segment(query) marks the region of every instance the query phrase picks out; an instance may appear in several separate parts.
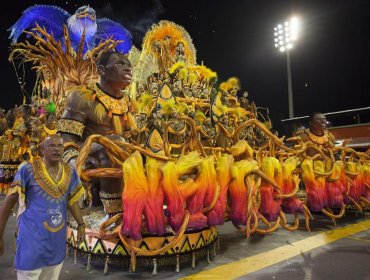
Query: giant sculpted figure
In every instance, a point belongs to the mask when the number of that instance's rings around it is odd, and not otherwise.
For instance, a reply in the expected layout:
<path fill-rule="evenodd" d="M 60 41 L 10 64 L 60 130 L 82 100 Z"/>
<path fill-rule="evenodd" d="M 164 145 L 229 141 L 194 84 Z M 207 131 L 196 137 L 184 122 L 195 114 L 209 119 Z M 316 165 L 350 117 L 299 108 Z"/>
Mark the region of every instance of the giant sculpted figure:
<path fill-rule="evenodd" d="M 72 88 L 69 94 L 66 107 L 59 124 L 59 131 L 62 135 L 64 143 L 73 142 L 81 146 L 87 137 L 93 134 L 98 134 L 108 136 L 112 138 L 127 136 L 133 123 L 130 111 L 130 102 L 129 97 L 122 92 L 131 82 L 132 75 L 130 62 L 124 54 L 110 51 L 100 55 L 97 61 L 97 68 L 100 79 L 97 83 Z M 93 199 L 99 197 L 102 202 L 106 213 L 111 216 L 122 211 L 121 195 L 122 189 L 122 183 L 119 179 L 105 178 L 99 178 L 93 185 L 91 190 L 93 195 L 92 206 L 97 206 L 99 199 Z M 103 147 L 96 144 L 92 151 L 89 163 L 90 167 L 113 167 L 108 158 Z M 79 153 L 76 147 L 68 147 L 64 154 L 64 160 L 72 165 Z M 99 196 L 96 195 L 99 190 Z"/>

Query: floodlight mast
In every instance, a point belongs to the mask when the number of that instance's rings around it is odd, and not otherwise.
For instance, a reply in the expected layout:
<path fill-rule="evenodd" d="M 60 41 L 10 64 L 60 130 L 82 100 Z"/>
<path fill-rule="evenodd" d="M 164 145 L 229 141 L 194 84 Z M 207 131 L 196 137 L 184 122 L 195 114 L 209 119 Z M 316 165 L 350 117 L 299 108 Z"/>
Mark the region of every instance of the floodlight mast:
<path fill-rule="evenodd" d="M 274 35 L 275 47 L 281 52 L 286 52 L 287 62 L 287 69 L 288 91 L 289 117 L 290 118 L 294 118 L 294 110 L 292 82 L 290 60 L 290 50 L 294 47 L 294 43 L 295 43 L 298 37 L 299 26 L 299 22 L 297 18 L 293 17 L 288 21 L 284 22 L 284 24 L 279 24 L 274 27 Z"/>

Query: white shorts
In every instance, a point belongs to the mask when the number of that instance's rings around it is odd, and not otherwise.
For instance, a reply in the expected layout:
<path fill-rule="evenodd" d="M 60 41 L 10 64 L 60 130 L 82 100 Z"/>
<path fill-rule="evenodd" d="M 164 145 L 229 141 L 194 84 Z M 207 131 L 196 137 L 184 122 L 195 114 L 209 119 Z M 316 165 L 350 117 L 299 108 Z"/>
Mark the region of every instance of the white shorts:
<path fill-rule="evenodd" d="M 20 280 L 58 280 L 63 263 L 64 262 L 60 263 L 61 264 L 41 268 L 33 270 L 17 270 L 17 279 Z"/>

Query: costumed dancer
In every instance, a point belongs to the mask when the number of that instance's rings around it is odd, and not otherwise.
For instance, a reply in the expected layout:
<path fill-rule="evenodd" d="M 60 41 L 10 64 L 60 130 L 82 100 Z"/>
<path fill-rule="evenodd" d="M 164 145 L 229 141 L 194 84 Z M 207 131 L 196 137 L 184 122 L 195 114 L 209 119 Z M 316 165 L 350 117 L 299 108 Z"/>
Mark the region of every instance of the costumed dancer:
<path fill-rule="evenodd" d="M 18 220 L 17 245 L 15 259 L 15 267 L 18 279 L 58 279 L 59 275 L 66 253 L 66 240 L 67 208 L 78 223 L 78 234 L 77 239 L 81 240 L 85 235 L 85 227 L 78 203 L 79 198 L 84 194 L 84 189 L 75 170 L 67 164 L 62 162 L 63 150 L 63 142 L 61 136 L 53 135 L 48 137 L 41 143 L 42 158 L 24 165 L 17 173 L 0 212 L 0 256 L 4 251 L 3 236 L 7 220 L 15 203 L 19 201 Z"/>

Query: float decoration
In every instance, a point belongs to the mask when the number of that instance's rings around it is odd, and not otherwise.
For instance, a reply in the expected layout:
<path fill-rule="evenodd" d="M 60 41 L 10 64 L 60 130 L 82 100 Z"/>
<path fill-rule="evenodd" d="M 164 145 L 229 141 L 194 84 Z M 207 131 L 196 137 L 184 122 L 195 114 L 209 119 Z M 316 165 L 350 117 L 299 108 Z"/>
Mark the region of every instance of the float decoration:
<path fill-rule="evenodd" d="M 254 233 L 269 234 L 281 227 L 291 231 L 299 228 L 299 214 L 304 214 L 306 227 L 309 231 L 310 211 L 321 211 L 334 221 L 345 213 L 345 205 L 352 203 L 362 211 L 362 205 L 369 205 L 370 156 L 344 147 L 336 148 L 328 144 L 330 138 L 312 141 L 298 136 L 285 141 L 272 133 L 268 116 L 258 120 L 262 116 L 255 104 L 247 105 L 246 95 L 238 97 L 241 86 L 237 78 L 231 78 L 217 86 L 217 74 L 205 66 L 196 64 L 195 49 L 188 33 L 181 27 L 171 22 L 162 21 L 150 29 L 144 39 L 142 52 L 135 48 L 130 52 L 134 71 L 133 81 L 129 91 L 135 123 L 125 141 L 96 134 L 88 137 L 80 150 L 76 163 L 77 172 L 86 185 L 96 178 L 123 178 L 122 205 L 123 213 L 109 216 L 108 208 L 98 211 L 87 206 L 84 218 L 88 223 L 86 241 L 76 244 L 76 224 L 70 223 L 67 241 L 74 254 L 86 254 L 89 268 L 92 259 L 104 260 L 107 273 L 109 263 L 119 262 L 129 265 L 133 272 L 138 265 L 153 265 L 153 273 L 157 274 L 157 265 L 168 263 L 176 264 L 176 270 L 190 258 L 193 268 L 197 256 L 207 255 L 209 259 L 211 246 L 214 254 L 218 235 L 216 227 L 229 220 L 248 238 Z M 43 28 L 36 26 L 35 32 L 29 33 L 37 43 L 18 43 L 10 55 L 11 60 L 17 55 L 35 64 L 36 70 L 49 79 L 51 83 L 41 85 L 50 89 L 50 97 L 57 104 L 56 112 L 62 112 L 69 86 L 89 84 L 97 78 L 93 59 L 104 51 L 114 48 L 119 42 L 109 39 L 83 54 L 85 38 L 82 34 L 78 50 L 74 53 L 68 29 L 64 28 L 64 45 L 55 39 Z M 102 146 L 114 166 L 110 168 L 88 169 L 85 164 L 96 143 Z M 285 214 L 295 214 L 294 224 L 289 225 Z M 334 160 L 334 153 L 340 152 L 342 158 L 340 162 Z M 305 183 L 305 190 L 299 190 L 300 179 Z M 86 198 L 95 196 L 88 187 Z M 287 141 L 294 144 L 288 146 Z"/>

